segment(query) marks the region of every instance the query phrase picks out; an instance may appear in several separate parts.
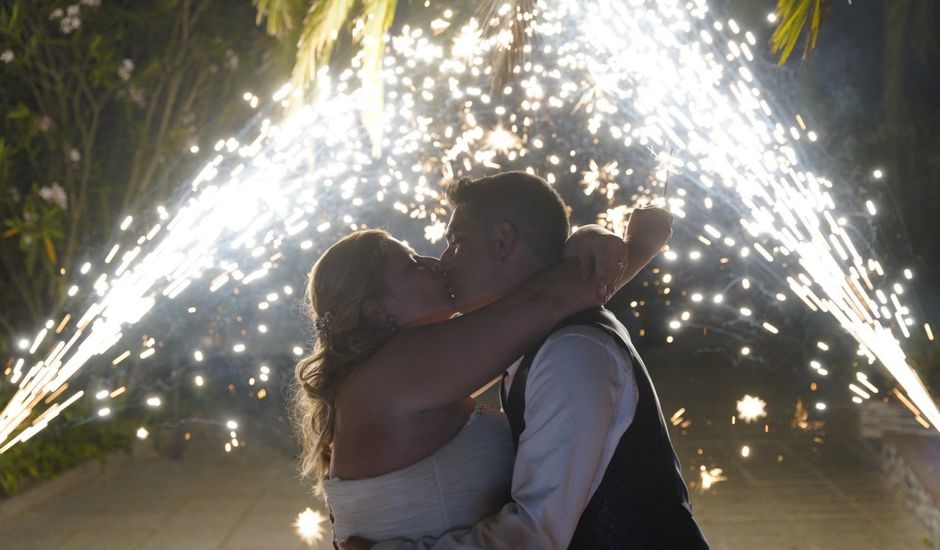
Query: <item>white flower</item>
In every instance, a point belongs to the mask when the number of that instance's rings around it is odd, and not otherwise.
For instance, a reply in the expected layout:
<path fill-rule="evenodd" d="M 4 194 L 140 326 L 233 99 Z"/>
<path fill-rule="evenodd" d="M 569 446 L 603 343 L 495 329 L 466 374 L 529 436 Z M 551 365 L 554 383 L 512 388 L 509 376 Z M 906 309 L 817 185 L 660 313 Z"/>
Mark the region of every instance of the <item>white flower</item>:
<path fill-rule="evenodd" d="M 147 101 L 143 90 L 131 84 L 128 91 L 128 96 L 132 103 L 141 108 L 146 107 Z"/>
<path fill-rule="evenodd" d="M 119 67 L 117 71 L 118 75 L 121 80 L 126 81 L 130 79 L 135 67 L 134 62 L 130 59 L 124 59 Z"/>
<path fill-rule="evenodd" d="M 45 132 L 50 130 L 55 127 L 55 123 L 48 115 L 44 115 L 37 119 L 36 123 L 39 130 Z"/>
<path fill-rule="evenodd" d="M 0 53 L 0 61 L 3 61 L 5 63 L 10 63 L 15 58 L 14 54 L 11 50 L 7 49 Z"/>
<path fill-rule="evenodd" d="M 80 0 L 80 3 L 85 6 L 91 8 L 96 8 L 100 7 L 101 1 L 102 0 Z"/>
<path fill-rule="evenodd" d="M 72 15 L 62 18 L 60 25 L 60 29 L 63 34 L 68 34 L 77 29 L 81 26 L 81 19 L 77 16 L 70 16 Z"/>
<path fill-rule="evenodd" d="M 63 34 L 68 34 L 77 29 L 81 26 L 80 11 L 80 4 L 76 3 L 67 7 L 65 13 L 64 17 L 61 9 L 58 9 L 52 12 L 51 19 L 55 20 L 56 19 L 62 18 L 60 22 L 60 29 Z"/>
<path fill-rule="evenodd" d="M 51 12 L 50 16 L 50 20 L 56 20 L 62 18 L 64 14 L 63 10 L 59 8 L 57 8 Z"/>
<path fill-rule="evenodd" d="M 239 65 L 239 58 L 237 54 L 231 49 L 227 49 L 225 53 L 226 55 L 226 63 L 228 68 L 233 71 L 238 69 Z"/>
<path fill-rule="evenodd" d="M 58 206 L 63 210 L 67 209 L 67 196 L 65 190 L 57 183 L 53 183 L 52 185 L 41 188 L 39 192 L 40 197 L 49 202 Z"/>
<path fill-rule="evenodd" d="M 79 151 L 75 148 L 72 148 L 69 152 L 69 160 L 73 162 L 77 162 L 81 160 L 81 155 Z"/>

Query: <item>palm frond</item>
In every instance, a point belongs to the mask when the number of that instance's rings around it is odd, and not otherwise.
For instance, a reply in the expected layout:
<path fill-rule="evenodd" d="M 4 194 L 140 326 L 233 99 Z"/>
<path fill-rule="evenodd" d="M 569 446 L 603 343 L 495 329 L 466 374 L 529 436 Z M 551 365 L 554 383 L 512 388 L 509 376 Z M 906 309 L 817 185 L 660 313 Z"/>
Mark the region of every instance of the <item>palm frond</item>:
<path fill-rule="evenodd" d="M 292 79 L 296 88 L 302 90 L 314 79 L 317 69 L 327 64 L 340 31 L 347 20 L 354 4 L 354 0 L 323 0 L 312 2 L 311 6 L 304 19 L 303 26 L 299 40 L 296 60 L 292 75 Z"/>
<path fill-rule="evenodd" d="M 296 21 L 304 10 L 305 0 L 252 0 L 257 12 L 256 23 L 260 25 L 263 20 L 267 19 L 266 29 L 269 34 L 276 37 L 282 37 L 288 34 L 294 27 Z"/>
<path fill-rule="evenodd" d="M 43 233 L 42 238 L 43 243 L 45 252 L 48 259 L 53 265 L 57 264 L 57 257 L 56 253 L 55 248 L 50 238 L 47 234 Z"/>
<path fill-rule="evenodd" d="M 885 110 L 885 118 L 890 130 L 897 131 L 906 119 L 906 105 L 903 93 L 903 84 L 905 80 L 905 72 L 906 42 L 909 35 L 913 0 L 896 0 L 886 6 L 884 25 L 884 88 L 883 103 Z"/>
<path fill-rule="evenodd" d="M 910 38 L 912 49 L 922 61 L 925 61 L 940 50 L 940 37 L 938 37 L 937 29 L 940 24 L 940 6 L 933 0 L 918 0 L 912 8 L 910 20 L 911 27 Z"/>
<path fill-rule="evenodd" d="M 782 65 L 788 60 L 809 22 L 809 29 L 803 55 L 804 59 L 816 47 L 821 23 L 829 4 L 829 0 L 778 0 L 776 12 L 779 23 L 771 38 L 771 52 L 779 55 L 777 64 Z"/>
<path fill-rule="evenodd" d="M 532 26 L 536 18 L 537 0 L 485 0 L 478 5 L 477 16 L 482 23 L 482 38 L 497 41 L 492 51 L 490 61 L 493 72 L 493 90 L 500 90 L 511 75 L 515 67 L 523 62 L 526 46 L 530 43 L 534 33 Z"/>
<path fill-rule="evenodd" d="M 394 18 L 397 0 L 366 0 L 363 7 L 364 13 L 364 22 L 361 39 L 362 47 L 362 60 L 360 76 L 365 97 L 362 106 L 363 121 L 369 133 L 373 154 L 377 156 L 380 152 L 382 138 L 384 102 L 384 89 L 382 75 L 385 45 L 385 36 Z"/>
<path fill-rule="evenodd" d="M 397 0 L 361 0 L 362 16 L 356 19 L 353 38 L 361 43 L 361 50 L 354 59 L 359 65 L 359 74 L 364 96 L 360 109 L 364 125 L 368 131 L 374 154 L 378 154 L 381 148 L 384 101 L 382 74 L 385 46 L 385 36 L 394 18 Z M 358 3 L 354 0 L 323 0 L 313 2 L 305 18 L 298 44 L 298 49 L 292 79 L 295 89 L 303 90 L 314 80 L 319 69 L 327 65 L 342 28 L 353 16 L 353 8 Z"/>

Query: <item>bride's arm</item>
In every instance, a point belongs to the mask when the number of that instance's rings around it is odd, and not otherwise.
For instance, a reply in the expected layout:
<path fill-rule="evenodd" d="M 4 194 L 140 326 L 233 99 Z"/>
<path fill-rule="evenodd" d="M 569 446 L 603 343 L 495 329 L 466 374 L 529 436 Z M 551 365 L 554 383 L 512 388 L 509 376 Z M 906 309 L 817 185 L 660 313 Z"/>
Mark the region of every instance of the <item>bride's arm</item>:
<path fill-rule="evenodd" d="M 643 207 L 633 211 L 627 225 L 626 238 L 622 239 L 615 234 L 598 225 L 583 226 L 570 237 L 565 248 L 565 258 L 578 258 L 583 278 L 587 278 L 593 273 L 599 285 L 605 287 L 610 297 L 631 280 L 660 252 L 671 236 L 672 215 L 666 210 L 656 207 Z"/>
<path fill-rule="evenodd" d="M 352 373 L 344 386 L 353 391 L 357 402 L 367 401 L 402 412 L 418 412 L 440 408 L 460 401 L 491 380 L 532 347 L 564 318 L 582 310 L 600 305 L 604 302 L 594 281 L 581 279 L 575 262 L 566 262 L 536 274 L 504 297 L 471 313 L 442 322 L 409 329 L 395 336 Z"/>
<path fill-rule="evenodd" d="M 642 207 L 634 210 L 628 222 L 626 233 L 626 241 L 630 248 L 630 259 L 618 282 L 617 290 L 635 277 L 655 256 L 659 254 L 672 236 L 672 225 L 674 218 L 670 211 L 657 207 Z"/>
<path fill-rule="evenodd" d="M 660 251 L 671 236 L 672 215 L 660 208 L 648 208 L 636 209 L 628 224 L 626 241 L 612 232 L 598 225 L 593 224 L 582 227 L 570 236 L 565 247 L 564 254 L 565 258 L 577 258 L 580 268 L 582 278 L 587 279 L 593 272 L 600 291 L 611 296 L 640 272 Z M 477 397 L 502 378 L 498 375 L 483 386 L 475 390 L 472 397 Z"/>
<path fill-rule="evenodd" d="M 671 214 L 661 209 L 650 208 L 634 210 L 627 232 L 631 255 L 610 287 L 599 289 L 595 279 L 581 277 L 577 263 L 570 261 L 545 270 L 529 279 L 503 298 L 468 314 L 443 322 L 419 327 L 402 332 L 387 343 L 350 376 L 348 387 L 355 388 L 357 401 L 370 400 L 384 406 L 393 405 L 397 410 L 415 412 L 435 409 L 458 402 L 489 382 L 530 349 L 563 319 L 579 311 L 604 304 L 609 296 L 642 269 L 658 252 L 671 234 Z"/>

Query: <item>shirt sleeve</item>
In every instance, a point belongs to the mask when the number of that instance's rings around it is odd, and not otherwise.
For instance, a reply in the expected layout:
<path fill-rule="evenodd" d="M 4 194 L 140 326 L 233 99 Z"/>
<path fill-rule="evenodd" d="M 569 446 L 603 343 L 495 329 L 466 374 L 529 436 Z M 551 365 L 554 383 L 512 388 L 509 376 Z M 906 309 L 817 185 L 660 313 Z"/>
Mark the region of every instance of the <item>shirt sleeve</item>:
<path fill-rule="evenodd" d="M 526 389 L 525 429 L 521 434 L 513 472 L 512 491 L 513 502 L 507 503 L 498 513 L 483 520 L 468 531 L 452 532 L 432 541 L 388 541 L 375 546 L 376 550 L 403 549 L 452 549 L 465 548 L 510 549 L 529 548 L 536 549 L 567 548 L 580 518 L 607 466 L 603 461 L 617 404 L 625 398 L 631 401 L 634 411 L 636 400 L 627 379 L 632 380 L 632 373 L 624 363 L 625 357 L 616 355 L 601 339 L 608 337 L 578 332 L 556 334 L 546 342 L 530 369 Z"/>

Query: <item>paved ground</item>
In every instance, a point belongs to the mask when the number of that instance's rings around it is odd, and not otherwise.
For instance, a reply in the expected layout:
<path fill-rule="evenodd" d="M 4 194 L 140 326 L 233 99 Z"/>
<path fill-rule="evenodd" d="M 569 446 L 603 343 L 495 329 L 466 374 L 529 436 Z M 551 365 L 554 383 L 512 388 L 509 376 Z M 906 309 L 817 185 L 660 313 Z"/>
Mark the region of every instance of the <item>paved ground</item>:
<path fill-rule="evenodd" d="M 832 406 L 826 427 L 808 431 L 788 429 L 787 419 L 794 404 L 790 402 L 792 375 L 756 373 L 731 367 L 719 358 L 682 358 L 678 350 L 652 355 L 649 361 L 668 417 L 682 406 L 691 425 L 672 434 L 689 481 L 694 482 L 693 503 L 697 517 L 715 549 L 843 550 L 925 549 L 926 531 L 908 514 L 899 494 L 882 475 L 874 455 L 851 429 L 852 410 Z M 294 476 L 294 462 L 283 453 L 245 435 L 249 445 L 227 456 L 216 442 L 189 442 L 184 459 L 177 461 L 156 457 L 135 459 L 105 479 L 94 481 L 42 508 L 0 526 L 0 547 L 17 549 L 112 548 L 305 548 L 291 525 L 300 510 L 318 505 Z M 735 403 L 746 392 L 756 393 L 768 401 L 769 432 L 760 424 L 730 426 Z M 727 478 L 702 493 L 697 469 L 720 467 Z M 752 452 L 744 459 L 739 452 L 747 444 Z M 316 548 L 329 548 L 324 540 Z"/>
<path fill-rule="evenodd" d="M 715 550 L 748 548 L 809 550 L 816 549 L 899 549 L 932 548 L 925 541 L 927 534 L 916 518 L 909 515 L 899 494 L 882 475 L 873 457 L 849 444 L 829 442 L 825 451 L 815 453 L 812 447 L 780 439 L 774 439 L 750 445 L 752 455 L 746 461 L 732 451 L 714 462 L 722 464 L 728 480 L 715 484 L 708 492 L 693 494 L 693 505 L 697 518 Z M 681 444 L 680 451 L 688 458 L 691 447 L 721 444 L 715 440 L 689 439 Z M 783 462 L 777 462 L 776 456 L 785 456 Z"/>
<path fill-rule="evenodd" d="M 281 548 L 308 548 L 295 533 L 292 523 L 305 507 L 317 508 L 317 503 L 296 480 L 293 460 L 263 445 L 253 445 L 249 440 L 248 445 L 228 455 L 217 445 L 190 445 L 183 460 L 176 461 L 160 457 L 136 459 L 105 478 L 97 480 L 41 509 L 0 526 L 0 549 L 155 549 L 215 548 L 238 549 Z M 327 543 L 314 547 L 331 548 Z"/>
<path fill-rule="evenodd" d="M 817 391 L 809 391 L 810 380 L 789 369 L 767 371 L 746 363 L 734 367 L 727 358 L 716 354 L 697 354 L 680 348 L 649 353 L 646 362 L 658 388 L 666 418 L 684 407 L 682 418 L 692 422 L 686 429 L 674 429 L 672 436 L 688 482 L 697 484 L 692 493 L 694 512 L 714 550 L 736 549 L 825 550 L 873 550 L 933 548 L 925 528 L 906 509 L 902 496 L 882 472 L 875 452 L 858 435 L 858 408 L 851 403 L 843 384 L 833 381 L 819 383 Z M 767 416 L 749 425 L 738 420 L 732 425 L 737 403 L 747 393 L 765 400 Z M 702 492 L 699 467 L 722 468 L 727 479 Z M 797 395 L 803 395 L 804 406 L 810 410 L 807 429 L 793 428 Z M 816 401 L 827 403 L 825 412 L 814 411 Z M 741 455 L 744 445 L 750 450 L 746 458 Z"/>

